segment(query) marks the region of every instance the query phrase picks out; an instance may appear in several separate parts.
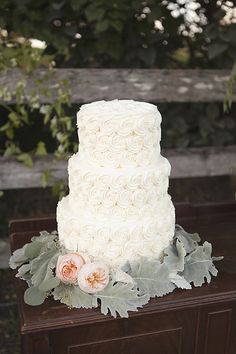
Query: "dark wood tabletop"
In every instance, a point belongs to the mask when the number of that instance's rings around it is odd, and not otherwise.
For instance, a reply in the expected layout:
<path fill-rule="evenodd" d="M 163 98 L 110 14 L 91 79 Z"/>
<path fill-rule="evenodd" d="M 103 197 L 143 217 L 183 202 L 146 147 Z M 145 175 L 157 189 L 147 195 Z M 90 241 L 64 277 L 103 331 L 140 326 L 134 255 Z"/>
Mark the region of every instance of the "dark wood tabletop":
<path fill-rule="evenodd" d="M 185 317 L 184 336 L 193 336 L 191 327 L 195 328 L 194 337 L 198 336 L 200 341 L 204 342 L 204 326 L 208 326 L 208 312 L 200 312 L 196 310 L 210 305 L 212 313 L 223 311 L 220 318 L 221 327 L 213 325 L 215 340 L 204 345 L 210 346 L 205 352 L 201 350 L 200 343 L 193 353 L 189 352 L 192 347 L 182 343 L 181 351 L 173 351 L 173 353 L 200 354 L 209 353 L 212 345 L 216 345 L 215 354 L 236 353 L 236 346 L 235 339 L 229 341 L 224 352 L 219 351 L 223 348 L 216 336 L 224 330 L 224 324 L 228 329 L 228 307 L 224 308 L 224 304 L 234 304 L 233 321 L 230 320 L 230 331 L 234 332 L 236 337 L 236 218 L 236 203 L 230 204 L 206 205 L 176 205 L 177 222 L 189 232 L 198 232 L 203 240 L 207 240 L 213 244 L 213 255 L 218 256 L 223 255 L 225 259 L 215 264 L 219 271 L 218 276 L 213 278 L 211 283 L 189 290 L 181 290 L 177 289 L 172 293 L 161 298 L 152 299 L 149 303 L 137 312 L 132 312 L 129 319 L 115 319 L 110 316 L 105 316 L 101 314 L 99 309 L 70 309 L 49 297 L 42 306 L 32 307 L 25 304 L 23 300 L 23 294 L 26 287 L 25 282 L 15 278 L 15 282 L 19 311 L 21 319 L 21 334 L 44 333 L 55 330 L 65 334 L 65 329 L 71 329 L 70 333 L 73 343 L 73 332 L 73 327 L 81 328 L 82 337 L 87 338 L 88 334 L 83 334 L 83 326 L 98 324 L 100 335 L 102 330 L 108 331 L 107 338 L 109 337 L 109 332 L 122 330 L 123 336 L 131 336 L 135 328 L 142 322 L 142 326 L 146 326 L 147 334 L 157 325 L 152 314 L 159 315 L 160 325 L 165 328 L 165 318 L 167 311 L 170 317 L 179 313 Z M 22 246 L 41 230 L 53 231 L 56 227 L 55 217 L 47 217 L 49 218 L 12 221 L 10 225 L 10 239 L 12 251 Z M 90 346 L 90 351 L 78 351 L 78 353 L 94 353 Z M 147 324 L 152 322 L 152 318 L 156 325 L 149 328 Z M 93 332 L 93 341 L 98 340 L 96 332 Z M 57 337 L 51 336 L 50 347 Z M 199 321 L 202 321 L 201 331 L 195 329 L 199 326 Z M 56 340 L 63 348 L 62 339 Z M 104 346 L 102 353 L 109 353 Z M 76 349 L 65 353 L 77 353 Z M 179 322 L 176 318 L 169 323 Z M 170 353 L 167 349 L 160 354 Z M 65 354 L 62 349 L 56 352 Z M 121 352 L 131 353 L 128 349 Z M 230 335 L 226 332 L 225 338 Z M 144 352 L 139 349 L 138 353 Z"/>

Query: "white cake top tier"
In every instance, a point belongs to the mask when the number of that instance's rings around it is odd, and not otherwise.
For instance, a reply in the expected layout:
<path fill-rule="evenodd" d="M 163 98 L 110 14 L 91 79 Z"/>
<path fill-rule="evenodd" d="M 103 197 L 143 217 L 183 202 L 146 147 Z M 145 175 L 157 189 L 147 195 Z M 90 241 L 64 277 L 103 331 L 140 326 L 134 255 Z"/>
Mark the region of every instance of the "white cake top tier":
<path fill-rule="evenodd" d="M 79 151 L 80 157 L 90 161 L 96 165 L 103 167 L 123 168 L 128 166 L 139 167 L 155 164 L 160 153 L 160 146 L 161 132 L 160 127 L 161 119 L 161 115 L 156 106 L 152 104 L 130 100 L 115 100 L 111 101 L 99 101 L 83 105 L 77 115 L 77 124 L 79 131 Z"/>

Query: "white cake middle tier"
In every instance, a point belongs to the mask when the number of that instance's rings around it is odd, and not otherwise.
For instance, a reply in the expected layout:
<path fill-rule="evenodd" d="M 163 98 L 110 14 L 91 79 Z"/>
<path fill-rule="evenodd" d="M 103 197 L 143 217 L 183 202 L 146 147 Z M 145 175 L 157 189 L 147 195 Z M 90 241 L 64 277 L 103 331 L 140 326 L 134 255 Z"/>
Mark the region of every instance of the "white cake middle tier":
<path fill-rule="evenodd" d="M 57 211 L 58 229 L 60 240 L 68 250 L 87 253 L 97 259 L 101 259 L 114 266 L 121 266 L 127 261 L 136 260 L 140 257 L 146 257 L 149 259 L 156 259 L 160 257 L 164 248 L 168 246 L 174 236 L 175 222 L 175 211 L 169 195 L 167 195 L 158 201 L 155 211 L 155 217 L 151 216 L 124 219 L 119 221 L 111 217 L 104 220 L 100 219 L 96 214 L 92 217 L 84 213 L 80 214 L 77 210 L 73 209 L 69 203 L 69 196 L 63 198 L 58 204 Z"/>
<path fill-rule="evenodd" d="M 102 218 L 110 217 L 115 218 L 150 217 L 155 216 L 156 211 L 159 200 L 166 196 L 169 184 L 170 166 L 169 161 L 160 155 L 157 165 L 143 168 L 127 168 L 123 169 L 99 168 L 84 162 L 80 159 L 78 154 L 74 154 L 69 161 L 69 189 L 70 187 L 69 201 L 70 207 L 79 214 L 96 215 Z"/>

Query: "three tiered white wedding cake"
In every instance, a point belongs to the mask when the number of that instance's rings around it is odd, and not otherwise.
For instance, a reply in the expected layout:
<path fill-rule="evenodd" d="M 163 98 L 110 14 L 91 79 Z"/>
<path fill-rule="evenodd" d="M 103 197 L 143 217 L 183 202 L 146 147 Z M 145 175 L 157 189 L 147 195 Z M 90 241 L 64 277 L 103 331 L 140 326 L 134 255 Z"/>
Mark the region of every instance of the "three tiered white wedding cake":
<path fill-rule="evenodd" d="M 68 250 L 91 254 L 95 259 L 101 259 L 112 266 L 122 266 L 127 260 L 131 261 L 143 256 L 149 259 L 157 259 L 173 238 L 175 229 L 175 210 L 168 192 L 170 165 L 167 159 L 160 155 L 161 124 L 161 115 L 155 105 L 131 100 L 114 100 L 112 101 L 100 101 L 83 105 L 77 115 L 77 123 L 79 130 L 79 152 L 73 155 L 69 160 L 69 195 L 65 197 L 58 203 L 57 212 L 58 231 L 60 240 Z"/>
<path fill-rule="evenodd" d="M 69 183 L 70 193 L 58 203 L 57 211 L 58 233 L 43 231 L 20 249 L 15 250 L 10 259 L 10 268 L 19 270 L 16 276 L 26 281 L 29 287 L 24 291 L 24 301 L 29 305 L 41 305 L 49 295 L 71 308 L 92 308 L 100 306 L 100 311 L 105 315 L 128 317 L 130 311 L 134 311 L 148 303 L 150 298 L 161 297 L 172 292 L 177 288 L 190 290 L 193 286 L 201 286 L 205 281 L 210 282 L 212 276 L 217 276 L 217 270 L 213 262 L 223 257 L 211 257 L 212 247 L 209 242 L 200 243 L 201 239 L 197 233 L 191 234 L 187 232 L 179 225 L 175 225 L 175 210 L 168 192 L 168 186 L 170 167 L 169 161 L 160 155 L 161 116 L 155 105 L 127 100 L 108 101 L 101 101 L 83 105 L 78 113 L 79 143 L 79 151 L 69 159 Z"/>

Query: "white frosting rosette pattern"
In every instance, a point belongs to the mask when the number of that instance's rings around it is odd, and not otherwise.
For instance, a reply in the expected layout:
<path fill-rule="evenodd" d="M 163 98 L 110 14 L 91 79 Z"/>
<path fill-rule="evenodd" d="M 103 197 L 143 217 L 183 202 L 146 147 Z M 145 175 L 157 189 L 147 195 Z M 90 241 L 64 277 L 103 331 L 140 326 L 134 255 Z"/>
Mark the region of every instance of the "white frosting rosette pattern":
<path fill-rule="evenodd" d="M 78 117 L 77 124 L 79 129 L 80 151 L 81 155 L 94 164 L 101 167 L 107 167 L 120 168 L 129 166 L 134 167 L 145 166 L 154 163 L 160 152 L 160 148 L 161 130 L 160 131 L 161 116 L 156 107 L 147 103 L 128 101 L 116 101 L 106 102 L 102 101 L 82 106 L 77 116 Z M 123 109 L 120 105 L 124 105 Z"/>
<path fill-rule="evenodd" d="M 59 237 L 62 243 L 71 251 L 88 253 L 103 260 L 111 265 L 120 266 L 130 259 L 134 260 L 142 256 L 152 258 L 160 257 L 163 250 L 170 242 L 174 234 L 175 218 L 175 211 L 168 192 L 170 165 L 167 159 L 160 155 L 161 124 L 161 116 L 156 106 L 148 103 L 125 100 L 120 100 L 96 102 L 82 106 L 77 116 L 77 123 L 79 130 L 79 152 L 73 155 L 69 160 L 68 168 L 69 174 L 69 195 L 60 201 L 57 208 L 57 217 Z"/>

